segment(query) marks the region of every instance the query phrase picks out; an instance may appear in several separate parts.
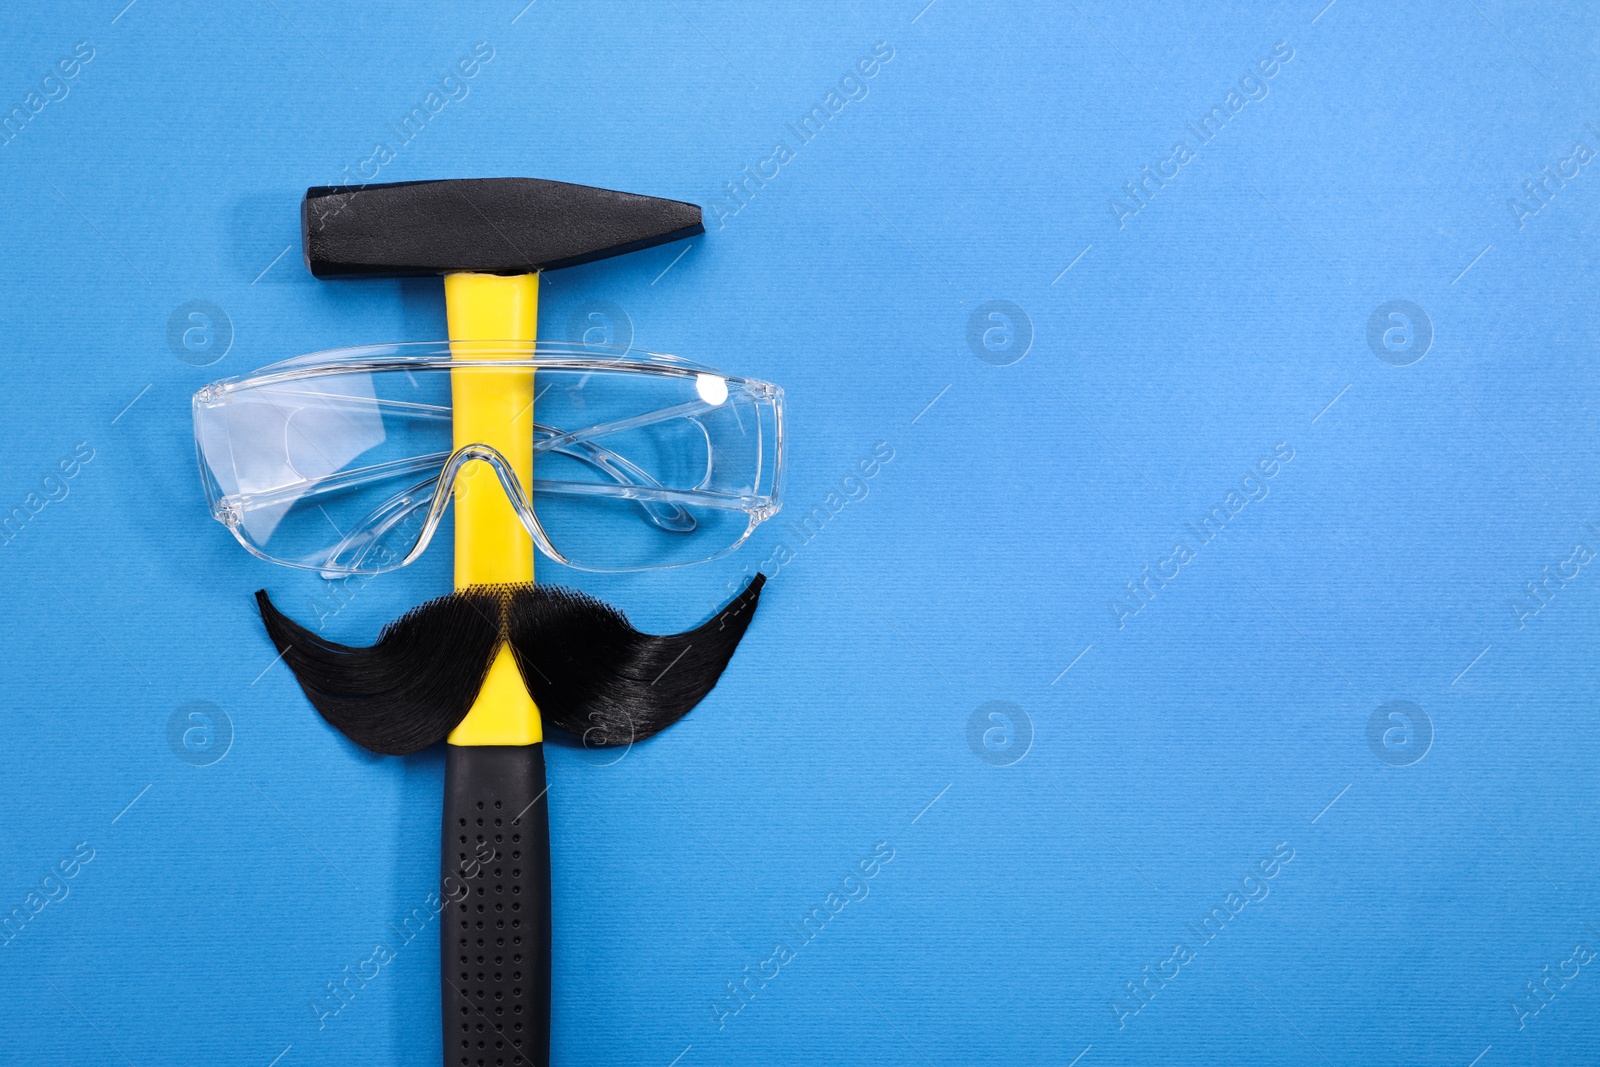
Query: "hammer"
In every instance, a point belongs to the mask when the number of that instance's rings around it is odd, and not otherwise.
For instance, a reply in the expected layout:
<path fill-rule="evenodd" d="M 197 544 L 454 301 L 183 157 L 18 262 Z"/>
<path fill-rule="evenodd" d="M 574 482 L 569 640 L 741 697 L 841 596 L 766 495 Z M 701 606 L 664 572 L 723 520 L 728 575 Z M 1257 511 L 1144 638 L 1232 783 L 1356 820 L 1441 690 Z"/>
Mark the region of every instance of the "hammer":
<path fill-rule="evenodd" d="M 451 1067 L 497 1064 L 549 1065 L 550 956 L 549 840 L 542 722 L 508 648 L 502 646 L 470 711 L 447 738 L 441 860 L 441 986 L 444 1065 Z M 497 342 L 495 354 L 513 360 L 534 354 L 539 274 L 703 234 L 701 208 L 684 202 L 538 179 L 498 178 L 308 188 L 302 207 L 303 248 L 309 270 L 318 278 L 443 275 L 450 342 Z M 452 348 L 456 358 L 479 361 L 478 370 L 452 372 L 453 446 L 489 444 L 508 460 L 529 499 L 532 495 L 534 370 L 525 367 L 483 371 L 483 347 Z M 534 544 L 496 478 L 462 478 L 455 484 L 455 588 L 532 583 L 534 576 Z"/>

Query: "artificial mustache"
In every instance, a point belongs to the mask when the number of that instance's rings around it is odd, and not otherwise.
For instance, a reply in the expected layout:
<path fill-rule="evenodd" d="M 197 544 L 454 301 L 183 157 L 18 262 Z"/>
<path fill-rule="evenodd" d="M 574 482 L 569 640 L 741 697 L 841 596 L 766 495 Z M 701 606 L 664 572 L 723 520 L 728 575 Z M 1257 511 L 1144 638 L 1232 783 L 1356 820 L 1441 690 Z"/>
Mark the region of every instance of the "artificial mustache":
<path fill-rule="evenodd" d="M 313 706 L 327 722 L 361 746 L 382 754 L 407 755 L 444 739 L 468 713 L 503 642 L 509 646 L 524 683 L 546 720 L 593 746 L 626 745 L 653 735 L 681 718 L 713 689 L 748 627 L 765 580 L 759 572 L 742 592 L 699 628 L 673 635 L 645 635 L 632 627 L 623 613 L 593 597 L 565 588 L 532 585 L 473 587 L 424 603 L 385 627 L 371 647 L 348 646 L 326 640 L 281 613 L 263 589 L 255 595 L 267 632 Z"/>

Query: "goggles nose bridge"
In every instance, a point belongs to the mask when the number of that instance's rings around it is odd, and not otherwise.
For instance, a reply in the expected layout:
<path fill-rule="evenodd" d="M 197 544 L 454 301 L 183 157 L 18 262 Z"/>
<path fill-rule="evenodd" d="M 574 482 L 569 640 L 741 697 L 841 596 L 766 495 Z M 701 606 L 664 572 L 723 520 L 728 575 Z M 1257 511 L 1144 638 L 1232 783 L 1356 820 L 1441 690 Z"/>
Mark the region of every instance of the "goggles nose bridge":
<path fill-rule="evenodd" d="M 399 565 L 404 567 L 417 559 L 428 547 L 460 477 L 471 477 L 479 468 L 469 466 L 475 461 L 485 463 L 495 474 L 506 497 L 537 547 L 552 559 L 568 566 L 571 562 L 553 546 L 505 454 L 487 444 L 475 443 L 446 454 L 433 477 L 390 498 L 344 535 L 328 559 L 335 562 L 352 553 L 363 557 L 379 537 L 418 509 L 424 509 L 425 521 L 416 541 Z M 553 451 L 570 455 L 624 485 L 660 486 L 649 474 L 621 456 L 586 440 Z M 650 522 L 664 530 L 684 534 L 696 530 L 697 522 L 682 505 L 640 499 L 635 501 Z M 214 515 L 237 533 L 238 520 L 228 505 L 220 505 Z M 323 566 L 323 576 L 331 580 L 342 575 L 340 569 Z M 417 491 L 426 491 L 426 497 L 416 497 Z"/>
<path fill-rule="evenodd" d="M 564 565 L 569 562 L 551 543 L 533 508 L 527 492 L 521 484 L 510 462 L 498 449 L 484 443 L 471 443 L 454 450 L 441 471 L 427 522 L 427 536 L 421 539 L 407 556 L 405 563 L 409 564 L 419 556 L 427 545 L 453 495 L 457 480 L 463 476 L 471 477 L 480 472 L 480 468 L 468 466 L 476 462 L 486 464 L 493 472 L 519 520 L 540 551 Z"/>

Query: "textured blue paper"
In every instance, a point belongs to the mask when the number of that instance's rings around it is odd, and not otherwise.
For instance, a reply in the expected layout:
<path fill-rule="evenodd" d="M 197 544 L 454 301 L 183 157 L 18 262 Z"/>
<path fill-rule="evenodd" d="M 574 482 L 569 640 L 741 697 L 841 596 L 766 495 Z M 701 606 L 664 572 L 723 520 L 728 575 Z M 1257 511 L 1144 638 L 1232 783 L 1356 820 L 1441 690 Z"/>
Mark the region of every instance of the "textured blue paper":
<path fill-rule="evenodd" d="M 551 751 L 556 1064 L 1439 1064 L 1581 1063 L 1600 1059 L 1596 819 L 1600 513 L 1595 357 L 1600 17 L 1574 3 L 995 4 L 958 0 L 837 6 L 706 3 L 241 4 L 111 0 L 1 13 L 4 196 L 3 559 L 8 770 L 0 784 L 0 907 L 13 915 L 0 950 L 0 1062 L 38 1064 L 438 1064 L 435 886 L 441 757 L 371 758 L 322 724 L 273 655 L 249 596 L 258 586 L 332 637 L 356 642 L 449 583 L 448 540 L 403 574 L 340 588 L 253 560 L 206 516 L 192 456 L 188 396 L 207 381 L 320 347 L 441 336 L 443 301 L 433 282 L 317 283 L 299 259 L 297 201 L 308 184 L 484 175 L 532 175 L 691 200 L 708 208 L 704 238 L 550 276 L 542 293 L 544 333 L 610 335 L 784 384 L 789 399 L 788 508 L 736 558 L 706 568 L 610 579 L 540 570 L 622 605 L 643 628 L 682 629 L 705 617 L 746 570 L 776 572 L 722 685 L 682 723 L 621 758 L 561 746 Z M 330 999 L 382 942 L 395 960 Z"/>

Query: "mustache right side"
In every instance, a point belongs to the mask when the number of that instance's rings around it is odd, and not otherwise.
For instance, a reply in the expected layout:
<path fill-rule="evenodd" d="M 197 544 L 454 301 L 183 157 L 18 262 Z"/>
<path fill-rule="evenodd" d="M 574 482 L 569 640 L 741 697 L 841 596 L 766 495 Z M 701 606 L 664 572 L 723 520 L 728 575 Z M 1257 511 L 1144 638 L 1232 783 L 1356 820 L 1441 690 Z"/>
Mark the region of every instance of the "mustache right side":
<path fill-rule="evenodd" d="M 558 587 L 519 587 L 507 601 L 507 639 L 527 689 L 547 719 L 592 747 L 622 746 L 647 738 L 679 720 L 714 688 L 741 640 L 753 616 L 766 577 L 758 572 L 743 590 L 700 627 L 679 634 L 657 635 L 638 632 L 621 611 L 587 594 Z"/>

